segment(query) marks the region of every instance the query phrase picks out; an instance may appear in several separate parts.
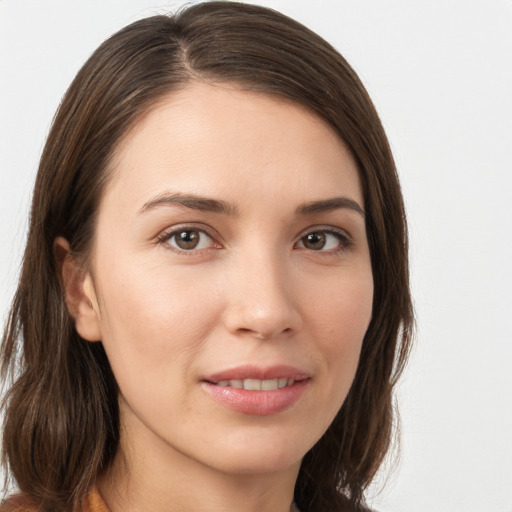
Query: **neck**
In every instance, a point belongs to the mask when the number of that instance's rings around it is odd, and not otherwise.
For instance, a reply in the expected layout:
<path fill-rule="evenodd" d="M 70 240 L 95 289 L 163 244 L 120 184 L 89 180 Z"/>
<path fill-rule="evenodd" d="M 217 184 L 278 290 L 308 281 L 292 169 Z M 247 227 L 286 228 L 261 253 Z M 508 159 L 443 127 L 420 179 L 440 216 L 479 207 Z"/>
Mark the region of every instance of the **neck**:
<path fill-rule="evenodd" d="M 140 512 L 150 510 L 154 512 L 184 511 L 191 512 L 201 511 L 220 512 L 235 510 L 239 512 L 260 512 L 265 509 L 277 512 L 290 512 L 296 475 L 296 471 L 292 474 L 286 473 L 267 475 L 228 475 L 213 471 L 199 471 L 188 463 L 161 471 L 159 465 L 152 467 L 135 468 L 125 461 L 118 461 L 113 464 L 110 471 L 98 479 L 99 491 L 111 512 Z"/>
<path fill-rule="evenodd" d="M 162 440 L 156 437 L 149 442 L 146 432 L 144 440 L 136 433 L 132 424 L 129 429 L 124 428 L 118 452 L 113 462 L 106 472 L 98 478 L 97 484 L 99 491 L 111 512 L 141 512 L 149 510 L 156 512 L 197 512 L 207 510 L 211 512 L 224 512 L 234 510 L 238 512 L 260 512 L 265 509 L 275 512 L 288 512 L 292 509 L 293 493 L 300 463 L 280 471 L 270 473 L 244 472 L 221 470 L 203 464 L 174 449 Z M 134 432 L 128 440 L 127 431 Z"/>

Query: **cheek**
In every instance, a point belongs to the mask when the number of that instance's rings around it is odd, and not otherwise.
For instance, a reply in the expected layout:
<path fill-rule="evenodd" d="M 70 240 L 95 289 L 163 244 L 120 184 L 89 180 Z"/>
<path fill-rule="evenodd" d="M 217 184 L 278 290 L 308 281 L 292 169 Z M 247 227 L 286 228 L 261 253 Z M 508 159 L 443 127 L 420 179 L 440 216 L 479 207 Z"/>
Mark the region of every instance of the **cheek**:
<path fill-rule="evenodd" d="M 212 299 L 215 290 L 202 287 L 200 294 L 187 277 L 186 272 L 177 274 L 168 268 L 160 266 L 149 266 L 136 261 L 124 261 L 117 259 L 117 265 L 98 279 L 103 284 L 99 292 L 102 315 L 102 326 L 103 342 L 116 376 L 121 380 L 120 372 L 130 372 L 136 367 L 139 374 L 154 375 L 161 379 L 168 379 L 170 367 L 187 368 L 183 363 L 191 359 L 199 350 L 215 314 L 216 301 Z"/>
<path fill-rule="evenodd" d="M 329 381 L 327 385 L 330 389 L 328 396 L 337 398 L 332 401 L 334 414 L 341 406 L 351 385 L 356 372 L 363 340 L 371 320 L 373 297 L 373 280 L 370 272 L 344 280 L 340 286 L 332 286 L 329 293 L 317 297 L 311 310 L 310 322 L 315 328 L 314 336 L 325 367 L 324 374 Z"/>
<path fill-rule="evenodd" d="M 312 310 L 315 319 L 314 324 L 325 332 L 324 338 L 327 344 L 333 351 L 344 351 L 349 350 L 353 347 L 361 344 L 371 319 L 373 299 L 373 280 L 370 272 L 359 275 L 350 276 L 350 279 L 341 280 L 339 285 L 331 283 L 328 293 L 318 294 L 313 303 L 314 308 Z"/>

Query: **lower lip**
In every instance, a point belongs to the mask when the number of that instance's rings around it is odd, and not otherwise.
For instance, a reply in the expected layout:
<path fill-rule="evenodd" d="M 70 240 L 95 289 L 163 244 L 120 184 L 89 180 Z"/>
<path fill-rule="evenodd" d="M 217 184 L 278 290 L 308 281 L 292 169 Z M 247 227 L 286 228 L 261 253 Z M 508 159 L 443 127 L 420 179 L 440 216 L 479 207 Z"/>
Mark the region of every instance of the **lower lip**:
<path fill-rule="evenodd" d="M 233 410 L 246 414 L 263 416 L 276 414 L 289 408 L 299 401 L 309 382 L 309 378 L 280 389 L 265 391 L 253 391 L 226 386 L 220 386 L 207 382 L 202 383 L 203 389 L 218 402 Z"/>

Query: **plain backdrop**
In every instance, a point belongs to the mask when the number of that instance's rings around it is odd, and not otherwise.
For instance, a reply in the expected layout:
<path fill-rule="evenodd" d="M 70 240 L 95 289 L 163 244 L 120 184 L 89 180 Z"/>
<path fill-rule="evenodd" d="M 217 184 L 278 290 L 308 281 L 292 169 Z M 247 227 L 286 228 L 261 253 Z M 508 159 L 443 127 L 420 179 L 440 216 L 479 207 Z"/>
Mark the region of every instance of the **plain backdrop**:
<path fill-rule="evenodd" d="M 417 321 L 417 340 L 411 363 L 398 391 L 402 422 L 402 453 L 400 465 L 389 477 L 384 470 L 370 492 L 375 508 L 383 512 L 512 512 L 512 45 L 512 0 L 261 0 L 262 4 L 281 10 L 317 31 L 344 55 L 360 75 L 376 105 L 391 142 L 403 186 L 410 224 L 412 275 Z M 54 113 L 67 86 L 91 52 L 110 34 L 135 19 L 175 8 L 182 3 L 153 0 L 0 0 L 0 315 L 4 320 L 15 286 L 24 240 L 31 190 L 41 150 Z"/>

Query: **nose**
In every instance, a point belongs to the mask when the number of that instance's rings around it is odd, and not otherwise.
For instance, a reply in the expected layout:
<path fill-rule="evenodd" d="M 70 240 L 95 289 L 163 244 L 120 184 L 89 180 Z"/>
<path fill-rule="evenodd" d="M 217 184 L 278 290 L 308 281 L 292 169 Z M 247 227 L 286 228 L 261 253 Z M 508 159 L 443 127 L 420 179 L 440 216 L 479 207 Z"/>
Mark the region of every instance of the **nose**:
<path fill-rule="evenodd" d="M 229 332 L 236 335 L 270 340 L 285 336 L 290 336 L 300 331 L 303 323 L 296 294 L 294 292 L 290 271 L 285 262 L 279 261 L 278 257 L 252 255 L 248 257 L 241 257 L 231 265 L 230 277 L 228 281 L 228 302 L 224 311 L 224 323 Z"/>

